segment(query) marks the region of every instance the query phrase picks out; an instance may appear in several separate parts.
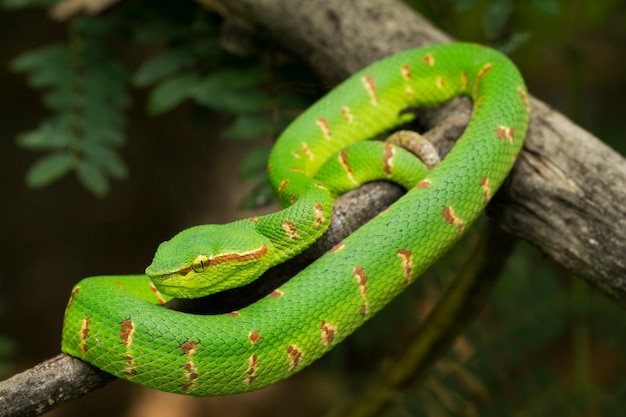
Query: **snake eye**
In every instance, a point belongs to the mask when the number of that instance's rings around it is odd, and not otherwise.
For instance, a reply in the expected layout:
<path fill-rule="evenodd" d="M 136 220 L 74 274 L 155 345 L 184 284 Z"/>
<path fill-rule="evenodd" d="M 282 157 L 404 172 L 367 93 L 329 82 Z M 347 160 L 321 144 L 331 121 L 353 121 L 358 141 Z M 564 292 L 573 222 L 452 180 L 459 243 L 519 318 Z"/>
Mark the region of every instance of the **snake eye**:
<path fill-rule="evenodd" d="M 192 264 L 192 268 L 196 273 L 200 273 L 206 271 L 210 265 L 210 261 L 208 257 L 205 255 L 199 255 L 193 260 Z"/>

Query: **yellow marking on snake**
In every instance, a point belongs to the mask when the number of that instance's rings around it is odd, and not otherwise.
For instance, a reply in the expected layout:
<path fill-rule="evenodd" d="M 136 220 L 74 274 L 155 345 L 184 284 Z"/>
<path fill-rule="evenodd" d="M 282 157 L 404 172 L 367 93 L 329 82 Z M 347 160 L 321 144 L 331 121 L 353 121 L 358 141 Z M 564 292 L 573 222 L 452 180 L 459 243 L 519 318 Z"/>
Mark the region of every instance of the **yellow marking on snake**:
<path fill-rule="evenodd" d="M 79 333 L 79 349 L 83 355 L 83 356 L 87 354 L 88 349 L 87 344 L 87 337 L 88 339 L 91 323 L 91 319 L 87 316 L 85 316 L 82 321 L 81 326 Z"/>
<path fill-rule="evenodd" d="M 278 194 L 279 198 L 282 198 L 283 194 L 284 191 L 289 182 L 288 180 L 283 180 L 280 184 L 277 191 L 278 191 Z"/>
<path fill-rule="evenodd" d="M 410 65 L 408 64 L 404 64 L 401 68 L 401 75 L 405 82 L 405 91 L 406 95 L 410 98 L 414 96 L 414 91 L 412 87 L 408 82 L 412 79 L 412 74 L 410 70 Z"/>
<path fill-rule="evenodd" d="M 261 338 L 260 333 L 258 330 L 252 330 L 254 331 L 250 331 L 248 335 L 248 339 L 250 342 L 253 345 L 259 342 Z"/>
<path fill-rule="evenodd" d="M 282 223 L 282 227 L 286 234 L 289 239 L 295 240 L 299 238 L 299 236 L 297 233 L 297 229 L 293 222 L 289 221 L 287 221 Z"/>
<path fill-rule="evenodd" d="M 81 287 L 80 286 L 76 286 L 72 291 L 72 292 L 64 313 L 64 323 L 67 316 L 67 314 L 69 310 L 73 303 L 76 296 L 79 292 Z"/>
<path fill-rule="evenodd" d="M 348 160 L 347 152 L 343 149 L 338 155 L 338 160 L 341 166 L 344 170 L 345 171 L 348 178 L 354 185 L 358 185 L 358 183 L 355 179 L 354 174 L 352 170 L 349 165 Z"/>
<path fill-rule="evenodd" d="M 383 162 L 384 166 L 384 172 L 389 179 L 392 175 L 392 172 L 396 150 L 394 146 L 387 142 L 385 142 L 383 146 L 384 146 Z"/>
<path fill-rule="evenodd" d="M 316 203 L 314 210 L 315 212 L 315 223 L 316 227 L 320 227 L 324 224 L 325 220 L 325 218 L 323 212 L 323 207 L 321 203 Z"/>
<path fill-rule="evenodd" d="M 411 251 L 404 249 L 399 249 L 397 255 L 401 261 L 401 266 L 403 270 L 404 282 L 405 287 L 410 284 L 412 280 L 413 272 L 413 257 Z"/>
<path fill-rule="evenodd" d="M 271 298 L 277 299 L 283 297 L 284 293 L 283 291 L 279 289 L 274 289 L 269 295 L 270 299 Z"/>
<path fill-rule="evenodd" d="M 334 253 L 341 251 L 345 246 L 344 242 L 341 242 L 337 244 L 330 249 L 329 252 Z"/>
<path fill-rule="evenodd" d="M 353 269 L 353 274 L 356 279 L 358 287 L 359 293 L 363 301 L 363 303 L 360 312 L 361 317 L 364 318 L 369 311 L 369 303 L 367 299 L 367 288 L 366 284 L 368 279 L 362 266 L 358 266 Z"/>
<path fill-rule="evenodd" d="M 485 176 L 483 176 L 480 181 L 480 185 L 483 191 L 483 200 L 486 205 L 489 201 L 490 201 L 492 193 L 489 178 Z"/>
<path fill-rule="evenodd" d="M 126 366 L 122 373 L 130 376 L 137 375 L 137 372 L 135 368 L 135 362 L 132 349 L 131 349 L 133 338 L 136 328 L 132 320 L 129 318 L 124 320 L 120 324 L 120 331 L 119 336 L 127 350 L 124 358 L 126 362 Z"/>
<path fill-rule="evenodd" d="M 133 337 L 136 329 L 133 321 L 129 318 L 130 319 L 123 320 L 120 324 L 120 331 L 119 336 L 122 341 L 123 345 L 127 348 L 131 347 L 133 341 Z"/>
<path fill-rule="evenodd" d="M 294 344 L 290 344 L 286 349 L 288 361 L 288 368 L 289 372 L 294 372 L 298 370 L 304 359 L 304 352 L 301 348 Z"/>
<path fill-rule="evenodd" d="M 514 144 L 514 135 L 515 137 L 514 131 L 512 128 L 505 126 L 498 126 L 497 129 L 497 134 L 498 138 L 502 140 L 506 139 L 508 140 L 510 144 Z"/>
<path fill-rule="evenodd" d="M 351 109 L 347 106 L 343 106 L 341 110 L 341 112 L 347 123 L 352 123 L 354 119 L 354 117 L 350 110 Z"/>
<path fill-rule="evenodd" d="M 229 252 L 220 254 L 209 258 L 209 264 L 212 266 L 225 263 L 232 262 L 239 262 L 250 261 L 258 259 L 266 255 L 268 250 L 267 246 L 263 243 L 259 248 L 248 251 L 238 252 Z"/>
<path fill-rule="evenodd" d="M 151 281 L 149 285 L 151 291 L 154 293 L 157 299 L 158 303 L 162 305 L 166 303 L 166 300 L 161 293 Z"/>
<path fill-rule="evenodd" d="M 410 70 L 410 65 L 408 64 L 404 64 L 401 68 L 401 72 L 402 76 L 405 81 L 409 81 L 412 77 L 412 74 Z"/>
<path fill-rule="evenodd" d="M 316 187 L 323 190 L 328 191 L 329 191 L 327 187 L 324 185 L 320 183 L 316 183 L 315 186 Z"/>
<path fill-rule="evenodd" d="M 526 93 L 522 87 L 521 86 L 518 90 L 520 97 L 522 100 L 526 108 L 530 108 L 530 102 L 528 97 Z"/>
<path fill-rule="evenodd" d="M 338 328 L 337 326 L 326 321 L 322 319 L 320 328 L 321 330 L 321 341 L 324 346 L 327 347 L 331 346 L 333 342 L 337 336 L 338 332 Z"/>
<path fill-rule="evenodd" d="M 429 187 L 432 183 L 432 180 L 427 178 L 425 179 L 420 181 L 416 186 L 416 188 L 420 189 L 424 189 Z"/>
<path fill-rule="evenodd" d="M 182 349 L 184 355 L 185 355 L 189 358 L 183 367 L 183 374 L 185 382 L 182 386 L 182 390 L 186 392 L 190 390 L 196 385 L 198 376 L 199 376 L 197 368 L 193 360 L 193 357 L 197 351 L 198 347 L 200 343 L 195 341 L 189 340 L 180 345 L 181 351 Z"/>
<path fill-rule="evenodd" d="M 301 142 L 301 148 L 304 153 L 309 160 L 313 160 L 314 159 L 314 155 L 312 151 L 309 148 L 306 142 Z"/>
<path fill-rule="evenodd" d="M 428 53 L 423 56 L 423 59 L 427 66 L 432 67 L 435 65 L 435 61 L 434 56 L 430 53 Z"/>
<path fill-rule="evenodd" d="M 372 76 L 364 76 L 360 79 L 365 88 L 370 98 L 370 101 L 371 105 L 376 106 L 378 105 L 379 100 L 377 96 L 376 90 L 373 78 Z"/>
<path fill-rule="evenodd" d="M 461 233 L 464 229 L 464 221 L 459 217 L 455 214 L 454 210 L 451 206 L 447 206 L 443 211 L 443 216 L 446 222 L 446 223 L 455 225 L 457 228 L 457 232 Z"/>
<path fill-rule="evenodd" d="M 245 372 L 245 377 L 243 381 L 243 385 L 250 386 L 254 382 L 257 376 L 258 362 L 258 355 L 254 354 L 248 358 L 247 363 L 247 368 Z"/>
<path fill-rule="evenodd" d="M 474 84 L 474 90 L 475 92 L 478 88 L 481 82 L 483 77 L 492 69 L 492 64 L 490 63 L 486 63 L 479 71 L 477 75 L 476 80 Z M 475 100 L 474 107 L 478 106 Z"/>
<path fill-rule="evenodd" d="M 330 140 L 332 139 L 332 135 L 330 129 L 327 119 L 323 117 L 320 117 L 316 119 L 316 123 L 320 128 L 325 139 Z"/>

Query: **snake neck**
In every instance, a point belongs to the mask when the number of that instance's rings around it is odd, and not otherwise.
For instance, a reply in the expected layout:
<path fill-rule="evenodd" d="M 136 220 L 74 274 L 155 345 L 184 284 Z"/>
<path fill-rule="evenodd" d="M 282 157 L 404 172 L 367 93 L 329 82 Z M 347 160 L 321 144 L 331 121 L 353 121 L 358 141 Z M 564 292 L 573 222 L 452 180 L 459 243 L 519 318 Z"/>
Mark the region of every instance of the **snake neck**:
<path fill-rule="evenodd" d="M 323 235 L 329 227 L 333 206 L 333 199 L 329 190 L 309 176 L 303 174 L 290 178 L 289 185 L 283 186 L 283 194 L 277 196 L 282 203 L 290 205 L 277 212 L 251 219 L 254 229 L 270 241 L 273 248 L 273 258 L 271 262 L 271 267 L 279 264 L 297 255 L 309 247 Z M 297 194 L 301 190 L 308 190 L 304 193 Z M 307 183 L 314 183 L 312 187 Z"/>

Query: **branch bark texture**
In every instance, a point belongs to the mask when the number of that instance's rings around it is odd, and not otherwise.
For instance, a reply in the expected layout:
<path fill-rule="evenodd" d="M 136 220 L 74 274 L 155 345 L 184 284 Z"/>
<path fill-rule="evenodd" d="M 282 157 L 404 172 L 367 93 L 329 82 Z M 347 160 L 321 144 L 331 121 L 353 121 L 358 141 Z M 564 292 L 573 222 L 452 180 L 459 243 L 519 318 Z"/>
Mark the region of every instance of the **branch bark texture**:
<path fill-rule="evenodd" d="M 545 104 L 533 97 L 530 128 L 523 151 L 507 183 L 490 206 L 489 212 L 505 230 L 535 245 L 567 269 L 591 282 L 621 305 L 626 306 L 626 167 L 626 160 L 591 134 Z M 452 40 L 401 2 L 394 0 L 360 0 L 342 1 L 314 0 L 303 2 L 287 0 L 228 0 L 221 5 L 234 16 L 248 23 L 260 33 L 265 33 L 307 62 L 329 80 L 336 82 L 373 61 L 402 50 Z M 428 112 L 421 120 L 427 128 L 432 128 L 442 119 L 444 110 Z M 446 123 L 455 124 L 451 117 Z"/>

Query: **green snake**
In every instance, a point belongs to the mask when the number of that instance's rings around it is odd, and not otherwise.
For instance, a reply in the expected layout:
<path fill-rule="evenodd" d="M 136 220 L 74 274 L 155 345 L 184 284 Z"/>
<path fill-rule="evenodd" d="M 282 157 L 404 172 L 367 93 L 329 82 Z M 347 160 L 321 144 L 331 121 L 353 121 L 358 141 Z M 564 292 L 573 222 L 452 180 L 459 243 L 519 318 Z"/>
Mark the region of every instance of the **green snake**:
<path fill-rule="evenodd" d="M 282 134 L 269 155 L 268 176 L 284 209 L 275 213 L 221 225 L 201 225 L 186 230 L 160 245 L 146 275 L 93 277 L 82 280 L 74 287 L 65 314 L 61 350 L 116 376 L 155 389 L 197 396 L 232 394 L 259 389 L 291 376 L 325 354 L 381 309 L 455 243 L 479 215 L 510 171 L 526 135 L 529 113 L 529 96 L 517 68 L 501 53 L 477 44 L 453 43 L 406 51 L 383 59 L 353 75 L 300 115 Z M 303 251 L 327 230 L 336 196 L 365 182 L 383 179 L 395 180 L 408 189 L 406 195 L 283 285 L 255 303 L 228 314 L 194 315 L 160 307 L 172 297 L 197 297 L 248 284 L 270 268 Z M 362 142 L 413 119 L 407 108 L 439 105 L 461 94 L 473 100 L 472 117 L 467 129 L 439 166 L 428 171 L 401 147 L 377 141 Z"/>

